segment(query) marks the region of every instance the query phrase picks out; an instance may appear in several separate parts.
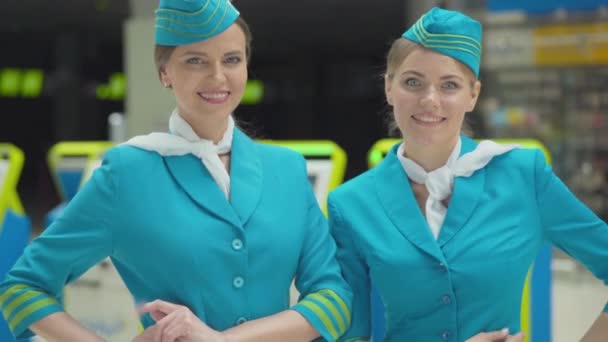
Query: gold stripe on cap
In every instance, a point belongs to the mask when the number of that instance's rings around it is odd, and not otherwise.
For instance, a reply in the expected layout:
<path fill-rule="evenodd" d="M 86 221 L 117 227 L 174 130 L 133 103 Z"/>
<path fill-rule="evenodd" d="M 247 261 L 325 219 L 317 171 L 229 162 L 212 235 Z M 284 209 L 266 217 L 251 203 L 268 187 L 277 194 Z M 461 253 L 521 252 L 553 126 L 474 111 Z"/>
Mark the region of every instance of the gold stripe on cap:
<path fill-rule="evenodd" d="M 211 0 L 207 0 L 207 1 L 203 7 L 199 10 L 195 12 L 186 12 L 181 10 L 160 8 L 156 10 L 155 9 L 155 14 L 163 13 L 167 13 L 184 16 L 196 16 L 205 11 Z M 219 1 L 218 4 L 219 6 Z"/>
<path fill-rule="evenodd" d="M 481 50 L 481 46 L 480 42 L 476 39 L 469 36 L 464 35 L 452 34 L 446 34 L 432 33 L 427 31 L 422 23 L 424 18 L 426 14 L 420 19 L 419 19 L 415 25 L 415 28 L 418 28 L 423 36 L 421 40 L 428 40 L 427 36 L 434 37 L 444 37 L 459 38 L 467 40 L 472 41 L 476 47 L 477 50 Z M 418 34 L 417 37 L 421 38 Z"/>
<path fill-rule="evenodd" d="M 221 4 L 221 1 L 218 1 L 217 6 L 214 10 L 213 12 L 207 20 L 203 22 L 199 23 L 188 23 L 166 17 L 158 16 L 157 19 L 159 21 L 165 21 L 169 23 L 173 23 L 179 25 L 179 26 L 194 27 L 203 26 L 208 24 L 215 16 Z"/>
<path fill-rule="evenodd" d="M 224 8 L 223 14 L 218 23 L 210 32 L 203 34 L 196 34 L 180 31 L 175 30 L 169 27 L 161 25 L 155 25 L 155 27 L 183 37 L 200 38 L 205 38 L 210 37 L 216 34 L 216 32 L 221 24 L 222 24 L 225 17 L 228 11 L 228 7 L 227 2 Z"/>
<path fill-rule="evenodd" d="M 441 45 L 435 45 L 431 44 L 429 45 L 424 45 L 425 47 L 430 48 L 441 48 L 446 49 L 459 50 L 467 52 L 479 59 L 479 54 L 478 54 L 473 51 L 469 49 L 464 48 L 455 46 Z"/>

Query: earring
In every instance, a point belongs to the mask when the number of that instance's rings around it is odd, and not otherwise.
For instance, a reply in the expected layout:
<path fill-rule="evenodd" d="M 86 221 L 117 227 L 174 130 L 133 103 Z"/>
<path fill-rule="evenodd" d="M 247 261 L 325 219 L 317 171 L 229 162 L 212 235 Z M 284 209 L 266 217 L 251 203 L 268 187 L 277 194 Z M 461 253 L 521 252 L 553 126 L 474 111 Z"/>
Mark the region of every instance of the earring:
<path fill-rule="evenodd" d="M 171 84 L 167 83 L 165 83 L 162 85 L 166 88 L 171 88 Z"/>

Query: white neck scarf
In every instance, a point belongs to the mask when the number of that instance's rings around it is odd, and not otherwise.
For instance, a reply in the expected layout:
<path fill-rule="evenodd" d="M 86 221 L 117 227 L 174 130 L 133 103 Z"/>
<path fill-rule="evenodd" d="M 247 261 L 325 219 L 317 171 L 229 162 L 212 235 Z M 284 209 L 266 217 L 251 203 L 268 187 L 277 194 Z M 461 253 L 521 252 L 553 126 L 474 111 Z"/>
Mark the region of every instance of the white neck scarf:
<path fill-rule="evenodd" d="M 461 140 L 459 139 L 454 149 L 450 155 L 445 165 L 437 169 L 427 173 L 422 167 L 412 160 L 404 156 L 404 145 L 402 142 L 397 151 L 397 155 L 407 175 L 413 182 L 426 185 L 429 195 L 425 205 L 425 215 L 433 236 L 437 239 L 442 225 L 446 215 L 447 209 L 442 202 L 451 195 L 455 177 L 470 177 L 475 171 L 484 167 L 491 161 L 494 156 L 500 155 L 518 147 L 517 145 L 501 145 L 489 140 L 485 140 L 479 143 L 473 151 L 465 154 L 458 158 L 461 150 Z"/>
<path fill-rule="evenodd" d="M 192 154 L 200 159 L 222 191 L 228 200 L 230 193 L 230 177 L 225 166 L 218 155 L 230 152 L 233 138 L 234 121 L 231 115 L 228 119 L 228 127 L 223 137 L 218 144 L 214 144 L 213 141 L 199 138 L 190 125 L 175 111 L 171 115 L 169 122 L 169 129 L 172 134 L 164 133 L 153 133 L 134 137 L 123 144 L 134 146 L 145 150 L 154 151 L 164 156 L 170 156 Z"/>

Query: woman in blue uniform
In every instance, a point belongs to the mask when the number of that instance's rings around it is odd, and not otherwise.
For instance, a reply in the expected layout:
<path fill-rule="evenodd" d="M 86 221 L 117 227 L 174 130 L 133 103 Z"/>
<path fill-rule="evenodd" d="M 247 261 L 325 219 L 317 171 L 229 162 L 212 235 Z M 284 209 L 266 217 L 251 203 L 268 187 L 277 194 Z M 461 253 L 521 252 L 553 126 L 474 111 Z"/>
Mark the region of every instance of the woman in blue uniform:
<path fill-rule="evenodd" d="M 347 341 L 367 341 L 370 335 L 370 288 L 375 286 L 383 302 L 387 341 L 522 341 L 519 331 L 521 297 L 526 275 L 543 243 L 549 241 L 583 263 L 599 278 L 608 282 L 608 226 L 573 196 L 548 166 L 541 151 L 498 145 L 490 141 L 478 143 L 461 134 L 465 113 L 473 111 L 481 86 L 478 80 L 482 35 L 480 23 L 460 13 L 434 8 L 425 14 L 394 43 L 388 54 L 385 81 L 386 98 L 394 113 L 395 122 L 403 137 L 403 142 L 393 147 L 380 165 L 339 187 L 329 196 L 330 227 L 338 245 L 338 259 L 354 294 L 351 330 L 343 338 Z M 605 341 L 608 334 L 608 315 L 604 311 L 590 330 L 584 341 Z"/>
<path fill-rule="evenodd" d="M 245 23 L 229 0 L 161 0 L 156 15 L 156 59 L 161 82 L 175 94 L 177 106 L 169 121 L 171 134 L 159 133 L 136 137 L 106 153 L 103 164 L 71 202 L 62 216 L 29 246 L 0 287 L 0 307 L 16 338 L 27 337 L 35 333 L 50 341 L 101 341 L 62 310 L 61 291 L 66 284 L 106 257 L 110 257 L 136 302 L 145 303 L 142 322 L 146 329 L 136 341 L 308 341 L 320 337 L 328 341 L 336 341 L 349 327 L 351 292 L 341 275 L 335 256 L 336 248 L 307 178 L 305 161 L 302 156 L 286 149 L 255 143 L 236 127 L 231 116 L 242 98 L 247 80 L 250 34 Z M 301 296 L 299 302 L 290 308 L 289 288 L 293 278 Z"/>

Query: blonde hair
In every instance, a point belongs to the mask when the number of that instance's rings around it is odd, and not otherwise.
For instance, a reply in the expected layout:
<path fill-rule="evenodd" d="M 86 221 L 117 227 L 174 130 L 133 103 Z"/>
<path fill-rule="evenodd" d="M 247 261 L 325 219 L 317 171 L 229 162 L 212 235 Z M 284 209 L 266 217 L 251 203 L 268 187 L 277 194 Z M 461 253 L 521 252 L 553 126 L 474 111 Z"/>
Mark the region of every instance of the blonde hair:
<path fill-rule="evenodd" d="M 385 76 L 388 80 L 392 80 L 396 71 L 406 58 L 417 48 L 423 47 L 422 45 L 404 38 L 397 38 L 392 44 L 388 52 L 387 57 Z"/>
<path fill-rule="evenodd" d="M 426 49 L 425 47 L 420 44 L 404 38 L 400 37 L 393 42 L 388 52 L 386 60 L 386 67 L 384 76 L 388 81 L 392 81 L 398 68 L 399 68 L 405 59 L 415 50 L 419 48 Z M 387 116 L 387 124 L 390 137 L 400 137 L 401 133 L 393 114 L 392 109 Z M 473 88 L 477 80 L 472 70 L 460 62 L 459 62 L 470 76 L 470 86 Z M 472 136 L 473 132 L 470 126 L 465 119 L 461 131 L 468 136 Z"/>

